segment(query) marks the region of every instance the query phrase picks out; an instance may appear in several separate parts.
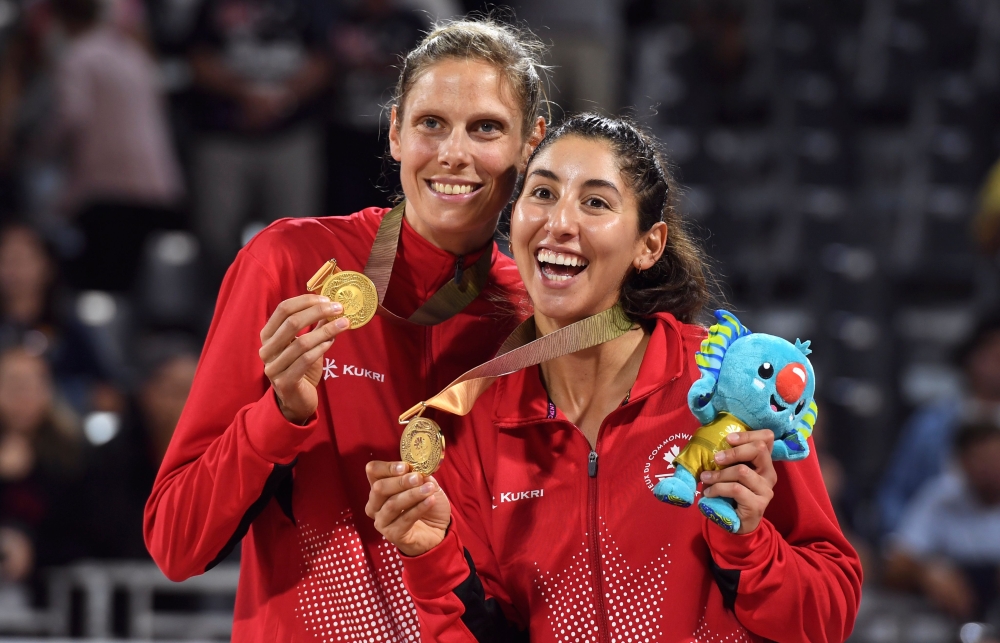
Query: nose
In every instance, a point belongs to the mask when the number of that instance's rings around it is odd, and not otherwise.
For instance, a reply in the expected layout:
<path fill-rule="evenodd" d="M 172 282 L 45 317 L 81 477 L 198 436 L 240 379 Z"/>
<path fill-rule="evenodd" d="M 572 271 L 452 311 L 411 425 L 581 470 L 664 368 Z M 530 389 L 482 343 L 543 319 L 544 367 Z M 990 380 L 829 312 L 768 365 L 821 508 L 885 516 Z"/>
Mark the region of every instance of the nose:
<path fill-rule="evenodd" d="M 571 199 L 561 198 L 559 200 L 550 211 L 545 227 L 550 236 L 555 239 L 564 239 L 576 235 L 576 227 L 577 219 L 574 215 Z"/>
<path fill-rule="evenodd" d="M 781 369 L 776 378 L 776 386 L 779 396 L 786 402 L 790 404 L 798 401 L 804 391 L 808 381 L 808 374 L 805 366 L 799 363 L 791 363 Z"/>
<path fill-rule="evenodd" d="M 462 169 L 470 164 L 470 154 L 468 146 L 468 136 L 466 131 L 462 128 L 455 127 L 446 139 L 442 141 L 439 147 L 439 162 L 442 166 L 453 170 Z"/>

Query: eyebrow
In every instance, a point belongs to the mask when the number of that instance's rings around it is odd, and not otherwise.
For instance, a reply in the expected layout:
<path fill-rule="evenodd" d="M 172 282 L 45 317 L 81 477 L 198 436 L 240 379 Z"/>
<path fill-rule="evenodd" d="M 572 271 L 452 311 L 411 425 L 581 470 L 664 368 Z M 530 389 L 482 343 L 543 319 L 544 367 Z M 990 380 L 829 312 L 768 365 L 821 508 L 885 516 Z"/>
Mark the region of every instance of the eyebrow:
<path fill-rule="evenodd" d="M 601 179 L 590 179 L 584 182 L 583 187 L 588 188 L 602 187 L 613 190 L 620 198 L 621 194 L 615 184 L 609 181 Z"/>
<path fill-rule="evenodd" d="M 622 196 L 616 185 L 609 181 L 601 179 L 589 179 L 582 184 L 586 188 L 593 188 L 598 187 L 607 188 L 615 191 L 620 196 Z M 560 180 L 557 174 L 547 169 L 540 168 L 532 171 L 528 176 L 533 176 L 537 175 L 557 181 Z"/>
<path fill-rule="evenodd" d="M 529 176 L 533 176 L 537 175 L 553 180 L 558 181 L 559 177 L 553 172 L 549 170 L 540 168 L 532 171 Z"/>

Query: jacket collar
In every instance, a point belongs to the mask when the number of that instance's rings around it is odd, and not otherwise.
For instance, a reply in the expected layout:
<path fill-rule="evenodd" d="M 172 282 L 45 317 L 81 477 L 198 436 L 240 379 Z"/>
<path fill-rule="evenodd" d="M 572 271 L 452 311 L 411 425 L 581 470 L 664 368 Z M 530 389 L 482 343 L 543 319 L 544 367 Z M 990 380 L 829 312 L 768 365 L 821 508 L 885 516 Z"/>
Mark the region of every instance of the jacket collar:
<path fill-rule="evenodd" d="M 390 310 L 402 317 L 407 317 L 426 301 L 450 279 L 454 279 L 459 257 L 434 245 L 416 232 L 404 217 L 392 273 L 385 297 L 385 303 Z M 492 240 L 482 248 L 466 255 L 462 259 L 462 266 L 469 267 L 486 251 L 495 252 L 495 244 Z"/>
<path fill-rule="evenodd" d="M 653 318 L 656 324 L 653 330 L 628 402 L 633 404 L 668 386 L 694 367 L 694 353 L 685 336 L 696 328 L 678 322 L 670 313 L 658 313 Z M 547 420 L 548 412 L 548 395 L 541 380 L 539 366 L 527 368 L 499 379 L 493 401 L 493 422 L 507 427 L 521 426 Z"/>

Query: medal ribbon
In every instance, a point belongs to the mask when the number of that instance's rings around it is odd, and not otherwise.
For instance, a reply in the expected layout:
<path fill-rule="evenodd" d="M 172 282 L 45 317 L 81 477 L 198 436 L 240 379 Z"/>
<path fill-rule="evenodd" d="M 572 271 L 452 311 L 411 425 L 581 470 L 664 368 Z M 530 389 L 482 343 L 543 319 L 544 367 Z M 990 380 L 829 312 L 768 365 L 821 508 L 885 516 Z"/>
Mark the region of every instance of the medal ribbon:
<path fill-rule="evenodd" d="M 405 320 L 418 325 L 432 326 L 451 318 L 462 310 L 477 297 L 485 286 L 492 263 L 492 247 L 487 247 L 477 261 L 463 273 L 459 282 L 451 279 Z M 404 200 L 383 217 L 376 234 L 369 258 L 362 273 L 373 282 L 377 294 L 378 314 L 401 320 L 403 319 L 382 305 L 386 294 L 396 254 L 406 205 Z M 307 290 L 314 291 L 326 277 L 341 272 L 335 260 L 330 260 L 312 277 L 307 285 Z"/>
<path fill-rule="evenodd" d="M 634 327 L 619 305 L 615 306 L 536 339 L 534 320 L 529 319 L 520 325 L 508 338 L 501 347 L 496 357 L 466 372 L 429 400 L 419 403 L 401 415 L 399 419 L 400 423 L 406 423 L 409 419 L 422 413 L 427 406 L 458 415 L 466 415 L 472 408 L 476 400 L 497 378 L 543 362 L 601 344 L 619 337 Z"/>

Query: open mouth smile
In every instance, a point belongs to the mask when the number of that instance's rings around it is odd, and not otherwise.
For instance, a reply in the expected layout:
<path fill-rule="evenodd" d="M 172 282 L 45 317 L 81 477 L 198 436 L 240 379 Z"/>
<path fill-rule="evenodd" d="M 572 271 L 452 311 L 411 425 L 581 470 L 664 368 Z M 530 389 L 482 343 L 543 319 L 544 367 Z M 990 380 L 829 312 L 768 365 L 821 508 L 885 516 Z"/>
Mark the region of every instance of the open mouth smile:
<path fill-rule="evenodd" d="M 770 398 L 770 406 L 771 410 L 777 412 L 781 412 L 787 409 L 789 407 L 782 406 L 779 404 L 773 394 L 772 394 Z"/>
<path fill-rule="evenodd" d="M 431 191 L 439 195 L 446 196 L 463 196 L 472 194 L 478 192 L 483 186 L 483 184 L 467 182 L 456 182 L 452 181 L 446 182 L 442 181 L 426 180 L 426 182 Z"/>
<path fill-rule="evenodd" d="M 586 259 L 579 255 L 554 251 L 542 248 L 535 252 L 540 271 L 544 278 L 553 281 L 567 281 L 580 274 L 586 269 L 589 263 Z"/>

